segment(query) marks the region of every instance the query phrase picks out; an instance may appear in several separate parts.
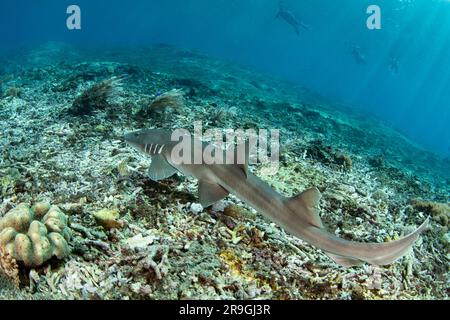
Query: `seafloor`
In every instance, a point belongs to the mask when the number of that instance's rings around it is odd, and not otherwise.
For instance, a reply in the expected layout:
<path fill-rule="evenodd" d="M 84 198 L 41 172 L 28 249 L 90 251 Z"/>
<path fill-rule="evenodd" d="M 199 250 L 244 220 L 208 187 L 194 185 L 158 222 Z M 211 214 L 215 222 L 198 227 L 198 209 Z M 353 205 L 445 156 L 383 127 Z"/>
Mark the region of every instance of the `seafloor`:
<path fill-rule="evenodd" d="M 39 266 L 31 268 L 0 256 L 0 298 L 43 299 L 449 299 L 449 238 L 450 160 L 425 151 L 394 130 L 374 118 L 357 113 L 292 84 L 187 50 L 180 50 L 164 45 L 146 48 L 99 50 L 84 50 L 53 43 L 31 49 L 24 49 L 0 60 L 0 218 L 18 204 L 44 201 L 60 207 L 69 218 L 69 227 L 72 231 L 69 256 L 60 261 L 55 257 Z M 199 209 L 195 180 L 178 175 L 159 183 L 153 182 L 146 176 L 150 161 L 120 140 L 123 133 L 145 127 L 190 128 L 195 120 L 203 121 L 204 128 L 280 128 L 282 142 L 280 170 L 273 176 L 265 165 L 254 165 L 250 169 L 284 195 L 294 195 L 311 186 L 317 186 L 322 192 L 321 217 L 328 230 L 346 239 L 382 242 L 402 236 L 432 215 L 431 225 L 407 256 L 389 266 L 379 267 L 365 265 L 346 269 L 337 265 L 319 250 L 288 234 L 233 196 L 210 209 Z M 92 86 L 118 75 L 121 84 L 112 90 L 107 101 L 100 101 L 89 114 L 71 113 L 74 100 Z M 149 111 L 150 102 L 159 94 L 178 88 L 184 91 L 185 105 Z M 94 214 L 100 212 L 113 215 L 113 226 L 100 225 Z"/>

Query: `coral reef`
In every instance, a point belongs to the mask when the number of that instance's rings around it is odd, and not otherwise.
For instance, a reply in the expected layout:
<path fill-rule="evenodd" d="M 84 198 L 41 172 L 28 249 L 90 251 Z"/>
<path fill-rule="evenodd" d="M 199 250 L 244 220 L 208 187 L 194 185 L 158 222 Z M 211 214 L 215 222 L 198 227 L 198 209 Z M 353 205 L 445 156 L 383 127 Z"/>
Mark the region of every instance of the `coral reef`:
<path fill-rule="evenodd" d="M 4 252 L 16 260 L 21 261 L 28 267 L 38 267 L 55 255 L 59 260 L 67 257 L 69 253 L 68 241 L 70 240 L 70 230 L 67 226 L 67 217 L 58 207 L 43 203 L 37 203 L 31 209 L 25 204 L 21 204 L 8 212 L 4 217 L 0 219 L 0 247 L 2 247 Z"/>
<path fill-rule="evenodd" d="M 383 168 L 385 165 L 385 160 L 383 156 L 381 155 L 377 155 L 379 156 L 371 157 L 368 162 L 371 166 L 375 168 Z"/>
<path fill-rule="evenodd" d="M 368 265 L 346 269 L 338 267 L 321 251 L 288 234 L 231 195 L 211 208 L 204 209 L 198 204 L 196 180 L 178 175 L 156 183 L 146 176 L 151 160 L 128 147 L 120 138 L 126 132 L 146 127 L 192 129 L 193 121 L 202 121 L 205 128 L 280 128 L 282 150 L 278 172 L 266 164 L 254 164 L 248 168 L 282 194 L 292 196 L 315 185 L 322 191 L 321 218 L 328 230 L 345 239 L 380 242 L 399 237 L 421 223 L 435 211 L 428 206 L 413 207 L 410 199 L 431 199 L 437 203 L 447 204 L 450 178 L 448 162 L 415 146 L 397 132 L 376 120 L 348 109 L 303 88 L 188 51 L 165 46 L 97 52 L 50 44 L 18 56 L 2 74 L 3 88 L 20 87 L 21 96 L 0 98 L 0 120 L 3 129 L 0 133 L 0 222 L 20 203 L 34 203 L 39 199 L 48 199 L 70 216 L 70 252 L 61 264 L 54 258 L 37 267 L 27 268 L 2 245 L 2 268 L 9 276 L 0 276 L 0 298 L 43 299 L 402 299 L 448 299 L 449 235 L 440 213 L 407 256 L 383 268 Z M 186 95 L 182 106 L 165 108 L 164 102 L 158 107 L 166 117 L 154 117 L 145 110 L 154 98 L 148 92 L 169 92 L 174 88 L 182 88 Z M 42 222 L 49 204 L 40 203 L 26 210 L 19 206 L 25 221 L 29 221 L 30 210 L 40 227 L 51 228 Z M 88 117 L 64 117 L 74 96 L 78 96 L 79 113 Z M 92 100 L 86 90 L 102 79 L 108 79 Z M 13 260 L 18 264 L 21 283 L 18 289 L 14 283 L 15 266 Z M 127 81 L 110 80 L 118 74 L 128 74 Z M 113 95 L 111 89 L 121 82 L 122 89 Z M 28 238 L 29 224 L 19 233 Z"/>
<path fill-rule="evenodd" d="M 14 87 L 14 86 L 9 88 L 4 92 L 4 96 L 9 97 L 19 97 L 21 94 L 21 89 L 18 87 Z"/>
<path fill-rule="evenodd" d="M 307 151 L 310 156 L 314 159 L 318 160 L 326 164 L 333 165 L 341 167 L 345 171 L 350 171 L 352 168 L 353 162 L 349 155 L 344 153 L 335 151 L 331 146 L 327 146 L 322 140 L 316 140 L 311 142 Z"/>
<path fill-rule="evenodd" d="M 123 79 L 123 77 L 113 77 L 103 81 L 92 86 L 86 90 L 79 96 L 74 100 L 70 109 L 69 108 L 69 113 L 76 116 L 87 115 L 91 113 L 95 110 L 100 110 L 105 108 L 108 104 L 108 99 L 114 89 L 118 87 Z"/>
<path fill-rule="evenodd" d="M 0 178 L 0 185 L 1 195 L 4 196 L 10 193 L 14 192 L 14 190 L 19 184 L 21 180 L 22 176 L 17 168 L 9 168 L 5 170 L 0 170 L 1 175 Z"/>
<path fill-rule="evenodd" d="M 185 105 L 184 91 L 180 89 L 174 89 L 159 95 L 154 99 L 153 99 L 148 108 L 149 111 L 152 112 L 164 110 L 167 108 L 172 108 L 176 109 L 181 108 Z"/>
<path fill-rule="evenodd" d="M 429 201 L 425 201 L 418 199 L 414 199 L 410 201 L 414 209 L 424 212 L 431 215 L 435 221 L 446 227 L 450 227 L 449 223 L 450 213 L 450 205 L 448 204 Z"/>

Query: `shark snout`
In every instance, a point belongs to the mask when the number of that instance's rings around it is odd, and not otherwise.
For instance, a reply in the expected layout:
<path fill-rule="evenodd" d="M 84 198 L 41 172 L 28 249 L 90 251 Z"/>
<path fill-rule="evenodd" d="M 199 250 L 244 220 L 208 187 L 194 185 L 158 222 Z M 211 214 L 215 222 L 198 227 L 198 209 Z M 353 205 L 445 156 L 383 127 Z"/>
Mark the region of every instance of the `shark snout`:
<path fill-rule="evenodd" d="M 134 144 L 138 143 L 139 137 L 140 136 L 138 132 L 129 132 L 131 133 L 126 133 L 122 138 L 124 141 L 130 144 Z"/>

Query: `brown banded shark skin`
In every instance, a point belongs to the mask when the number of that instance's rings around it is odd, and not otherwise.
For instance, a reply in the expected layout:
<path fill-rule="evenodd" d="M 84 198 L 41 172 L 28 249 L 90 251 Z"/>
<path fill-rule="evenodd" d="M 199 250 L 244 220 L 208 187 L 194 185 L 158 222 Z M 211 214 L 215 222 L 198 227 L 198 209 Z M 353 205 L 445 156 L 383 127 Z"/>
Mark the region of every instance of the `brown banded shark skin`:
<path fill-rule="evenodd" d="M 280 195 L 267 184 L 249 171 L 247 165 L 231 164 L 176 164 L 172 158 L 172 151 L 179 141 L 171 141 L 171 132 L 159 129 L 146 129 L 124 135 L 126 142 L 141 151 L 152 157 L 149 175 L 152 180 L 159 180 L 167 178 L 179 171 L 186 175 L 194 176 L 199 182 L 199 199 L 204 208 L 224 198 L 231 193 L 246 203 L 293 235 L 321 249 L 338 264 L 348 267 L 361 264 L 365 262 L 375 265 L 385 265 L 390 264 L 407 253 L 421 233 L 427 228 L 428 219 L 415 231 L 398 240 L 382 243 L 363 243 L 345 240 L 335 236 L 325 230 L 320 219 L 318 207 L 321 195 L 317 188 L 311 188 L 296 196 L 290 198 Z M 202 142 L 203 149 L 208 145 Z"/>

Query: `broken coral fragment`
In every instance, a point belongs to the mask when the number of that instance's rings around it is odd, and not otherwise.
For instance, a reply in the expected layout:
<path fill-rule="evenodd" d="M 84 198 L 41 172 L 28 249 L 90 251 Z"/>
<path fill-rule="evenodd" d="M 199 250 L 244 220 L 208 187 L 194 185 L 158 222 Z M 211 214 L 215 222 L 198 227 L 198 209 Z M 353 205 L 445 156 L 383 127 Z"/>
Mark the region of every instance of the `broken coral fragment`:
<path fill-rule="evenodd" d="M 103 209 L 93 213 L 93 217 L 95 218 L 96 222 L 102 226 L 106 229 L 109 229 L 122 227 L 122 223 L 116 219 L 120 218 L 119 217 L 119 213 L 117 210 L 113 209 L 112 210 L 108 209 Z"/>
<path fill-rule="evenodd" d="M 22 261 L 28 267 L 36 267 L 41 265 L 48 260 L 55 256 L 60 260 L 68 256 L 69 250 L 68 242 L 71 236 L 71 232 L 67 224 L 68 220 L 66 215 L 56 206 L 51 206 L 45 203 L 36 203 L 32 209 L 25 204 L 21 204 L 9 211 L 0 221 L 0 246 L 3 250 L 17 261 Z"/>
<path fill-rule="evenodd" d="M 144 237 L 142 233 L 140 233 L 126 240 L 125 239 L 125 244 L 131 249 L 135 250 L 144 249 L 154 243 L 154 241 L 158 239 L 160 237 L 153 235 L 149 235 Z"/>

